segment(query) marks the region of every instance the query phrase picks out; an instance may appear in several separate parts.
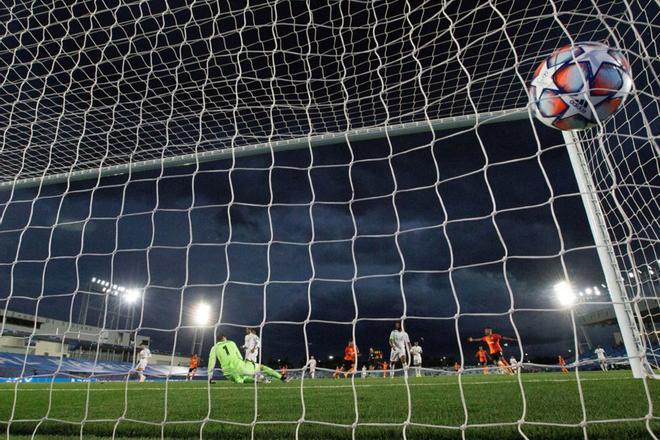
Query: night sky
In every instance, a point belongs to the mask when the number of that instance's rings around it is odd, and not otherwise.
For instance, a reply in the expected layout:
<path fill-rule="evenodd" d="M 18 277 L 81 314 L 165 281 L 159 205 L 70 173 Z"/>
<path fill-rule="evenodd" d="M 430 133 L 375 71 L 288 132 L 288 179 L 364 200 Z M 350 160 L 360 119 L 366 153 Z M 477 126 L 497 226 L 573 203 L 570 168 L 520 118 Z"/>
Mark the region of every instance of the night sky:
<path fill-rule="evenodd" d="M 191 342 L 192 306 L 204 300 L 212 305 L 214 321 L 232 338 L 241 339 L 245 326 L 262 326 L 263 359 L 288 358 L 295 366 L 309 354 L 322 358 L 339 353 L 353 335 L 360 349 L 385 348 L 393 321 L 403 318 L 413 341 L 422 338 L 426 358 L 458 357 L 460 340 L 465 357 L 471 360 L 477 345 L 465 342 L 489 325 L 508 337 L 519 333 L 521 345 L 507 349 L 511 355 L 554 356 L 575 348 L 570 313 L 558 306 L 551 287 L 567 277 L 578 288 L 602 284 L 603 278 L 561 134 L 529 120 L 347 143 L 145 171 L 111 177 L 0 191 L 0 307 L 62 319 L 77 319 L 81 298 L 93 276 L 145 291 L 138 308 L 139 333 L 151 335 L 153 350 L 188 354 Z M 557 21 L 576 39 L 604 41 L 614 38 L 599 14 L 616 15 L 617 45 L 629 42 L 627 10 L 611 4 L 584 6 L 583 14 L 561 14 L 576 9 L 575 1 L 556 2 L 557 20 L 547 6 L 522 7 L 515 1 L 470 6 L 467 2 L 415 2 L 331 2 L 309 8 L 305 2 L 281 2 L 274 5 L 193 1 L 174 8 L 159 0 L 126 5 L 111 2 L 102 10 L 92 2 L 36 13 L 2 10 L 7 36 L 1 40 L 2 73 L 0 175 L 2 182 L 265 142 L 526 106 L 526 84 L 536 64 L 554 49 L 570 42 Z M 611 328 L 594 331 L 595 342 L 612 345 Z M 634 71 L 643 62 L 629 52 Z M 48 27 L 48 37 L 34 30 Z"/>

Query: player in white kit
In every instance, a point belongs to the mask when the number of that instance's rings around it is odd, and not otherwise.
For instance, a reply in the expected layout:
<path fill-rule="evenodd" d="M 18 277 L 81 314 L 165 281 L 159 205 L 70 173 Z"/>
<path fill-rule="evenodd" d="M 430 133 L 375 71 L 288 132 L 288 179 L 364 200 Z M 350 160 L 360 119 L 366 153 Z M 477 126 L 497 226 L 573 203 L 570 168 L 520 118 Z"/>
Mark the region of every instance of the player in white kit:
<path fill-rule="evenodd" d="M 407 374 L 407 360 L 410 349 L 410 340 L 408 335 L 402 328 L 401 323 L 397 321 L 395 324 L 395 329 L 390 333 L 389 344 L 391 349 L 390 358 L 390 377 L 394 378 L 395 372 L 395 368 L 399 362 L 404 369 L 404 374 Z"/>
<path fill-rule="evenodd" d="M 597 356 L 598 362 L 599 360 L 600 367 L 602 371 L 606 371 L 608 370 L 606 357 L 604 349 L 602 347 L 598 346 L 594 351 L 594 352 Z"/>
<path fill-rule="evenodd" d="M 144 372 L 147 367 L 149 358 L 152 356 L 150 351 L 148 347 L 144 344 L 140 345 L 141 349 L 137 356 L 137 362 L 136 371 L 139 377 L 139 383 L 145 382 L 146 378 Z"/>
<path fill-rule="evenodd" d="M 423 351 L 422 348 L 416 340 L 413 345 L 410 349 L 411 354 L 416 377 L 422 377 L 421 369 L 422 365 L 422 355 Z"/>
<path fill-rule="evenodd" d="M 310 358 L 307 364 L 307 366 L 309 370 L 310 377 L 314 380 L 315 376 L 317 362 L 314 356 L 310 356 Z"/>
<path fill-rule="evenodd" d="M 511 356 L 509 360 L 509 365 L 510 363 L 511 370 L 515 372 L 518 371 L 518 364 L 517 359 L 513 356 Z"/>
<path fill-rule="evenodd" d="M 252 328 L 247 328 L 243 347 L 245 351 L 245 360 L 247 360 L 256 363 L 258 362 L 259 351 L 261 347 L 260 339 L 258 335 L 256 334 L 256 330 Z"/>

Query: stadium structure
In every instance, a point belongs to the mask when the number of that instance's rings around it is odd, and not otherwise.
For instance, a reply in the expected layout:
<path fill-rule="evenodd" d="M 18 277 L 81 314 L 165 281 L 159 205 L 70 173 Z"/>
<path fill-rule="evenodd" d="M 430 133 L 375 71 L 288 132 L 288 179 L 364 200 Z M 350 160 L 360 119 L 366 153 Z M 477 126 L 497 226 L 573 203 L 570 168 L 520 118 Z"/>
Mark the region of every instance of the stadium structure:
<path fill-rule="evenodd" d="M 150 337 L 142 334 L 135 340 L 135 332 L 128 330 L 111 330 L 89 325 L 85 325 L 51 318 L 8 310 L 0 313 L 0 318 L 5 324 L 4 331 L 0 339 L 0 382 L 10 382 L 21 376 L 22 381 L 30 382 L 58 380 L 114 380 L 125 378 L 132 372 L 134 356 L 140 345 L 149 345 Z M 184 376 L 187 371 L 188 356 L 157 353 L 153 353 L 147 373 L 153 378 Z"/>

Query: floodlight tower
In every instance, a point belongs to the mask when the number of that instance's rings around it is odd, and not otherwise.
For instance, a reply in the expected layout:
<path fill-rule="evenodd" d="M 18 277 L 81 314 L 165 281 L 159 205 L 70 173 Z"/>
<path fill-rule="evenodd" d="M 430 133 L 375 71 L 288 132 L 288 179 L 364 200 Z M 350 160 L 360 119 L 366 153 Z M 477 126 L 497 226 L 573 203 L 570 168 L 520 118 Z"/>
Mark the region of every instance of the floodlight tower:
<path fill-rule="evenodd" d="M 131 330 L 134 322 L 135 309 L 134 305 L 141 298 L 142 294 L 141 289 L 133 288 L 128 288 L 124 286 L 112 283 L 99 277 L 93 276 L 90 280 L 87 291 L 78 293 L 82 295 L 81 304 L 78 321 L 82 325 L 88 325 L 88 315 L 90 308 L 99 312 L 96 325 L 100 327 L 103 316 L 106 315 L 111 319 L 105 323 L 105 329 L 119 329 L 122 316 L 122 308 L 125 308 L 125 327 Z M 101 305 L 90 305 L 90 300 L 92 297 L 101 298 Z"/>
<path fill-rule="evenodd" d="M 205 331 L 211 320 L 211 309 L 210 305 L 204 302 L 201 302 L 193 307 L 193 321 L 194 331 L 191 349 L 191 354 L 197 353 L 201 353 L 203 347 Z"/>
<path fill-rule="evenodd" d="M 126 289 L 121 298 L 123 303 L 127 305 L 128 311 L 126 318 L 126 324 L 125 328 L 133 330 L 136 304 L 142 297 L 142 290 L 135 288 L 129 288 L 131 289 Z"/>

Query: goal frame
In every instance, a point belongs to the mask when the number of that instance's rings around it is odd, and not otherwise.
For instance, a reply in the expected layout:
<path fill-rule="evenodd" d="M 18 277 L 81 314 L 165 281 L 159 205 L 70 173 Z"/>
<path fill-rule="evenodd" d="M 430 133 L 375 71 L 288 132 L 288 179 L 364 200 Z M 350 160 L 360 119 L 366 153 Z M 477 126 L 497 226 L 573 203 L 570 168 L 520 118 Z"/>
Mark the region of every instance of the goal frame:
<path fill-rule="evenodd" d="M 348 141 L 353 142 L 381 138 L 387 136 L 400 136 L 428 132 L 432 130 L 449 130 L 488 124 L 528 119 L 529 115 L 527 108 L 514 109 L 472 114 L 382 126 L 360 128 L 308 137 L 303 136 L 294 138 L 235 147 L 230 147 L 208 151 L 134 162 L 129 159 L 125 164 L 105 166 L 69 172 L 22 179 L 18 177 L 11 181 L 0 182 L 0 191 L 33 187 L 75 181 L 88 180 L 153 170 L 215 161 L 232 158 L 244 157 L 274 152 L 333 145 Z"/>
<path fill-rule="evenodd" d="M 606 220 L 598 200 L 594 182 L 590 173 L 578 132 L 574 131 L 563 131 L 562 133 L 573 171 L 578 187 L 598 256 L 601 267 L 603 271 L 618 325 L 634 378 L 645 378 L 645 352 L 639 329 L 635 324 L 635 315 L 630 303 L 626 297 L 624 289 L 620 281 L 620 270 L 614 254 L 614 248 L 606 228 Z M 649 367 L 650 377 L 656 377 Z"/>
<path fill-rule="evenodd" d="M 353 142 L 381 138 L 423 133 L 428 131 L 468 128 L 473 129 L 481 125 L 522 120 L 534 120 L 529 108 L 516 108 L 507 110 L 479 113 L 399 124 L 360 128 L 308 137 L 301 137 L 181 155 L 95 168 L 22 179 L 18 178 L 0 183 L 0 192 L 55 184 L 76 181 L 88 180 L 154 170 L 283 151 L 332 145 L 348 141 Z M 578 134 L 574 131 L 562 131 L 563 137 L 600 263 L 610 295 L 612 304 L 634 378 L 657 377 L 645 364 L 645 351 L 631 302 L 627 300 L 621 283 L 613 246 L 606 228 L 606 223 Z"/>

